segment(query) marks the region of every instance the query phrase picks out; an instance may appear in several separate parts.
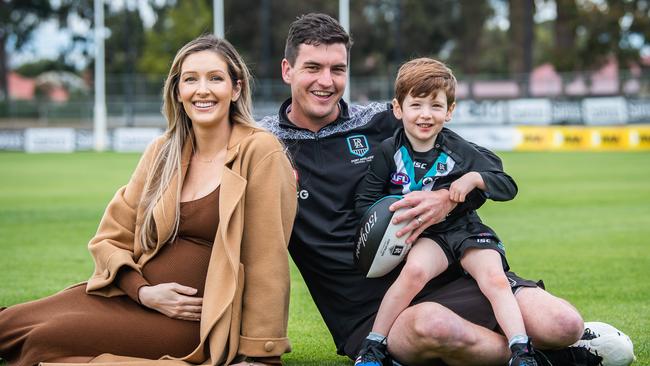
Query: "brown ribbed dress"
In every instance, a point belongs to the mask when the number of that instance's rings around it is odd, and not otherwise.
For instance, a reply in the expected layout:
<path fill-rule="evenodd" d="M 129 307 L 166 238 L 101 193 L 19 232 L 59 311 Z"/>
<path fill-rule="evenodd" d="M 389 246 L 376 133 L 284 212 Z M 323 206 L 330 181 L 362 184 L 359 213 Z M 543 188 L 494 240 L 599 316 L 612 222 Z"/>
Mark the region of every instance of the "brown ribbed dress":
<path fill-rule="evenodd" d="M 96 356 L 103 353 L 157 359 L 164 355 L 180 357 L 191 353 L 199 343 L 199 322 L 173 319 L 137 303 L 137 291 L 142 285 L 175 282 L 198 289 L 198 296 L 203 296 L 209 259 L 219 220 L 218 213 L 219 187 L 210 194 L 197 200 L 181 203 L 179 231 L 176 239 L 163 247 L 142 269 L 144 276 L 129 268 L 120 270 L 115 283 L 129 295 L 108 298 L 85 294 L 85 286 L 77 286 L 43 299 L 0 309 L 0 358 L 12 365 L 25 366 L 69 356 Z"/>

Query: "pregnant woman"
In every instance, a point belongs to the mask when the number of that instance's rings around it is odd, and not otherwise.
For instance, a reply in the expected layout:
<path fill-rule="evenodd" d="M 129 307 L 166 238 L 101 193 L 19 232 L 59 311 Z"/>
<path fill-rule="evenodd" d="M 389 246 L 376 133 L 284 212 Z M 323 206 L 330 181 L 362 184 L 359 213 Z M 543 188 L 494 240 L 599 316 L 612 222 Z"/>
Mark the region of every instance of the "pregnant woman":
<path fill-rule="evenodd" d="M 239 54 L 227 41 L 211 36 L 201 36 L 182 47 L 174 59 L 164 86 L 163 112 L 168 124 L 167 131 L 147 148 L 129 182 L 117 192 L 105 211 L 96 235 L 88 245 L 95 264 L 94 274 L 87 283 L 70 288 L 44 299 L 0 309 L 0 358 L 12 365 L 33 365 L 42 362 L 84 363 L 89 362 L 129 362 L 166 359 L 171 363 L 186 361 L 196 364 L 225 365 L 235 364 L 250 365 L 281 364 L 281 355 L 290 349 L 287 333 L 289 290 L 289 273 L 286 247 L 296 210 L 296 191 L 293 171 L 282 146 L 273 135 L 256 127 L 251 112 L 250 75 Z"/>

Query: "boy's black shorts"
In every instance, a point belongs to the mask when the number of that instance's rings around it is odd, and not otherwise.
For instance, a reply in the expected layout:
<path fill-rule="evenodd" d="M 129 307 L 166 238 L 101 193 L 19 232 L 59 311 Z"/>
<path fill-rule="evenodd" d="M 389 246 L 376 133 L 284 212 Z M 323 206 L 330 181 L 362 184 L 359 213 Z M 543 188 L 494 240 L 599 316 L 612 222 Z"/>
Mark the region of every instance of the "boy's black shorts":
<path fill-rule="evenodd" d="M 496 251 L 500 254 L 504 271 L 509 271 L 509 266 L 506 259 L 504 246 L 494 231 L 489 227 L 479 222 L 469 222 L 469 223 L 453 228 L 443 232 L 425 231 L 421 236 L 432 240 L 439 244 L 445 253 L 447 257 L 449 264 L 455 263 L 459 263 L 465 251 L 470 248 L 487 249 L 491 249 Z"/>
<path fill-rule="evenodd" d="M 426 286 L 410 304 L 413 305 L 425 302 L 435 302 L 444 306 L 463 318 L 471 322 L 492 330 L 496 330 L 498 325 L 490 304 L 482 293 L 474 280 L 467 276 L 460 276 L 453 280 L 438 287 Z M 348 338 L 343 349 L 344 353 L 351 359 L 355 359 L 360 349 L 362 342 L 370 332 L 375 319 L 376 313 L 363 321 Z M 521 278 L 512 272 L 507 272 L 506 275 L 510 283 L 513 293 L 523 287 L 537 287 L 544 288 L 543 281 L 535 282 Z"/>

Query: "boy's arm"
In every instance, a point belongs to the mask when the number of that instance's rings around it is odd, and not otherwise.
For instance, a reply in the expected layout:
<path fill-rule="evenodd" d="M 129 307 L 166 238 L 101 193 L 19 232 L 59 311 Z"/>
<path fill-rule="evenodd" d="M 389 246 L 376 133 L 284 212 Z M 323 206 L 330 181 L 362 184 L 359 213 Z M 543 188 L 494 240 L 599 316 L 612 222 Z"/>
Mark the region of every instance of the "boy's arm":
<path fill-rule="evenodd" d="M 513 199 L 516 195 L 518 191 L 518 188 L 513 178 L 504 172 L 484 171 L 479 173 L 480 174 L 485 185 L 484 191 L 487 198 L 496 201 L 505 201 Z"/>
<path fill-rule="evenodd" d="M 472 170 L 479 173 L 483 181 L 484 187 L 476 186 L 485 193 L 485 197 L 495 201 L 505 201 L 513 199 L 517 195 L 518 188 L 513 178 L 503 171 L 503 167 L 501 159 L 489 150 L 478 145 L 472 144 L 476 149 L 479 154 L 472 159 Z"/>
<path fill-rule="evenodd" d="M 387 143 L 382 143 L 369 166 L 366 174 L 356 188 L 355 199 L 355 212 L 359 217 L 363 215 L 372 204 L 387 194 L 387 185 L 390 178 L 390 160 L 386 151 Z"/>
<path fill-rule="evenodd" d="M 450 184 L 449 193 L 451 200 L 458 203 L 465 202 L 466 196 L 472 191 L 476 189 L 482 191 L 486 191 L 486 186 L 481 174 L 477 172 L 472 171 L 465 174 Z"/>
<path fill-rule="evenodd" d="M 505 173 L 498 173 L 490 171 L 478 172 L 472 171 L 467 173 L 452 183 L 449 189 L 451 199 L 455 202 L 465 202 L 466 196 L 473 190 L 479 190 L 483 192 L 485 197 L 497 201 L 505 201 L 514 198 L 517 192 L 517 186 L 513 179 Z"/>

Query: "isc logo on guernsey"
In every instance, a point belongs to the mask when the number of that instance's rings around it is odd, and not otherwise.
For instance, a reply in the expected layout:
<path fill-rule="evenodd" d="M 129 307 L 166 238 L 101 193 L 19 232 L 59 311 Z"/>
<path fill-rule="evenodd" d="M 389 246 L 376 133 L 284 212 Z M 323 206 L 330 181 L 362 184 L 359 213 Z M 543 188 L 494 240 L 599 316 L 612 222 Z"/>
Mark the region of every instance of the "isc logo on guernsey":
<path fill-rule="evenodd" d="M 309 197 L 309 193 L 308 191 L 303 189 L 304 190 L 301 190 L 297 191 L 297 198 L 302 199 L 307 199 Z"/>

